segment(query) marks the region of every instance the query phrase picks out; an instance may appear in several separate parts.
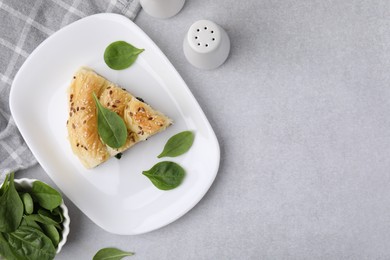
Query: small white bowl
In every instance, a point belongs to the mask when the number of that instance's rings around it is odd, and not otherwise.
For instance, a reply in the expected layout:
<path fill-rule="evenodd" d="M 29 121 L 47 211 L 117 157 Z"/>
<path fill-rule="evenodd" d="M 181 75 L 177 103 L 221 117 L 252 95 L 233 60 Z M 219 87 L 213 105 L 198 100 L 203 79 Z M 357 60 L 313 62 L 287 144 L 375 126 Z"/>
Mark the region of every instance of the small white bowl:
<path fill-rule="evenodd" d="M 70 228 L 69 229 L 70 222 L 70 218 L 68 214 L 68 209 L 64 203 L 63 199 L 60 207 L 62 210 L 64 218 L 64 220 L 62 224 L 63 228 L 62 233 L 62 238 L 58 245 L 56 253 L 58 254 L 61 250 L 64 244 L 66 243 L 68 234 L 69 234 Z M 28 190 L 32 188 L 32 184 L 38 180 L 34 179 L 22 178 L 20 179 L 14 179 L 15 185 L 15 187 Z"/>

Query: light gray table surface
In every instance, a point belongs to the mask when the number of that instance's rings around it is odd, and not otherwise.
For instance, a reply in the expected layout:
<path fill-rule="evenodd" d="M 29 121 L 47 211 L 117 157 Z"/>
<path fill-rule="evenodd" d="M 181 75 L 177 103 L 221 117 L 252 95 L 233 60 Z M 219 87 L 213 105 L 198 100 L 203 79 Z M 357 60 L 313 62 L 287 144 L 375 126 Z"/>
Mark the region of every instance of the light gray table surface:
<path fill-rule="evenodd" d="M 183 10 L 176 16 L 167 20 L 158 20 L 141 11 L 135 21 L 157 44 L 177 69 L 202 107 L 218 138 L 221 149 L 220 167 L 216 180 L 204 198 L 187 214 L 168 226 L 146 234 L 133 236 L 121 236 L 107 233 L 92 222 L 65 197 L 71 216 L 71 231 L 67 243 L 56 259 L 89 259 L 102 247 L 112 246 L 136 252 L 134 259 L 390 259 L 390 1 L 386 0 L 247 0 L 187 0 Z M 186 61 L 182 49 L 183 38 L 190 25 L 200 19 L 212 20 L 224 27 L 231 38 L 232 46 L 230 56 L 226 63 L 216 70 L 206 71 L 194 68 Z M 18 173 L 16 177 L 33 177 L 54 184 L 39 165 Z"/>

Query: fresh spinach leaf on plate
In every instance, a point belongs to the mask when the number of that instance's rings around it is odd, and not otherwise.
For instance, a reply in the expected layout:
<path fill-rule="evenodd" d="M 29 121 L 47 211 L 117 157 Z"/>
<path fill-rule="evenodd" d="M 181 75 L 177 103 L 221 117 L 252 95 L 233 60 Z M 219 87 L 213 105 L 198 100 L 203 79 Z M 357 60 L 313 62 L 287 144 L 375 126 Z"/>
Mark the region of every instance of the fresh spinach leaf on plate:
<path fill-rule="evenodd" d="M 170 190 L 175 188 L 179 186 L 184 178 L 185 174 L 185 170 L 181 166 L 174 162 L 167 161 L 163 161 L 156 164 L 148 171 L 143 171 L 142 174 L 149 178 L 152 183 L 159 189 L 164 190 Z"/>
<path fill-rule="evenodd" d="M 183 154 L 188 151 L 191 147 L 193 143 L 194 139 L 194 135 L 193 132 L 189 131 L 183 131 L 171 137 L 167 142 L 162 152 L 158 157 L 158 158 L 167 157 L 176 157 Z"/>
<path fill-rule="evenodd" d="M 139 49 L 128 43 L 124 41 L 117 41 L 112 43 L 105 49 L 104 56 L 105 63 L 112 69 L 117 70 L 122 70 L 127 68 L 131 66 L 135 61 L 140 53 L 144 52 L 144 49 Z"/>
<path fill-rule="evenodd" d="M 126 125 L 123 119 L 116 113 L 102 106 L 94 92 L 93 96 L 97 109 L 98 131 L 99 135 L 105 144 L 113 148 L 119 148 L 125 144 L 128 134 Z"/>

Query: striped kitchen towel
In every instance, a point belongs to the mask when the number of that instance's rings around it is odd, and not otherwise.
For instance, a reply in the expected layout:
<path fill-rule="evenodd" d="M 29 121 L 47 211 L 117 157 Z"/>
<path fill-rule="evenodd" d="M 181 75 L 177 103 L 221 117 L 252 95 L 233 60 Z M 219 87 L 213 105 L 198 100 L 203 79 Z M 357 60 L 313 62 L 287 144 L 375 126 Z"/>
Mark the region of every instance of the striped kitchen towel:
<path fill-rule="evenodd" d="M 9 102 L 9 95 L 13 79 L 16 73 L 31 52 L 44 40 L 53 33 L 66 25 L 79 19 L 93 14 L 106 12 L 119 13 L 125 15 L 131 19 L 135 18 L 140 8 L 139 0 L 28 0 L 0 0 L 0 117 L 0 181 L 4 178 L 5 174 L 9 172 L 27 168 L 35 164 L 36 160 L 29 150 L 17 129 L 10 113 Z"/>

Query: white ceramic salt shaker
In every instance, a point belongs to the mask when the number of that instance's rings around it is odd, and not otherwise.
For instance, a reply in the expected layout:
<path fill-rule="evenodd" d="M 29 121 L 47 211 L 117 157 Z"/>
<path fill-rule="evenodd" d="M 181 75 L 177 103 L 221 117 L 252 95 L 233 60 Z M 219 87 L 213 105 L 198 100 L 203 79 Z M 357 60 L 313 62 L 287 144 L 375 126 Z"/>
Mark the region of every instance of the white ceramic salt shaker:
<path fill-rule="evenodd" d="M 158 18 L 163 19 L 169 18 L 177 14 L 182 8 L 185 2 L 185 0 L 140 0 L 140 3 L 144 11 L 151 16 Z"/>
<path fill-rule="evenodd" d="M 215 69 L 224 63 L 228 56 L 230 51 L 230 40 L 225 30 L 214 22 L 207 20 L 199 20 L 192 25 L 187 33 L 183 43 L 183 48 L 185 56 L 190 63 L 194 66 L 201 69 Z"/>

